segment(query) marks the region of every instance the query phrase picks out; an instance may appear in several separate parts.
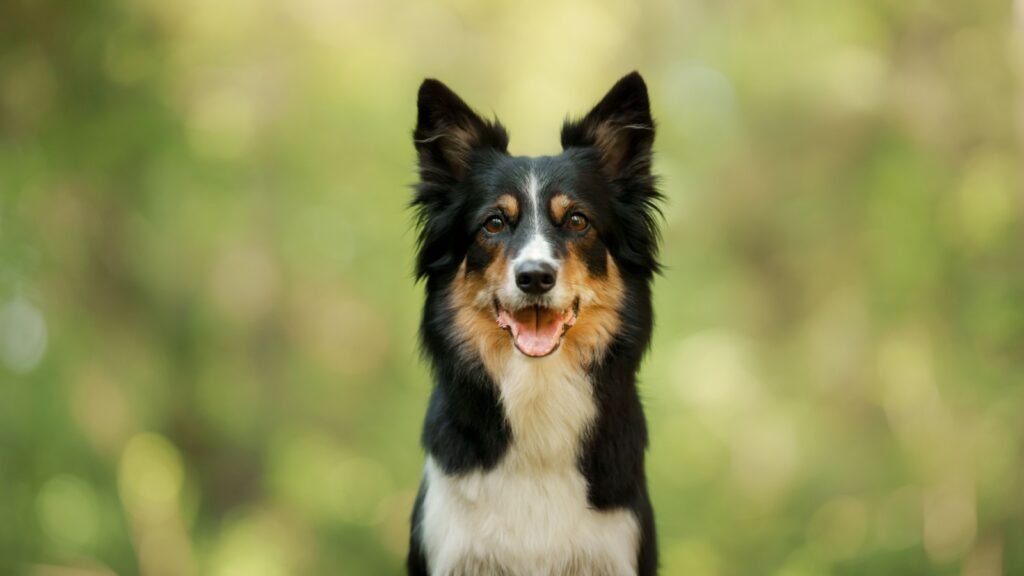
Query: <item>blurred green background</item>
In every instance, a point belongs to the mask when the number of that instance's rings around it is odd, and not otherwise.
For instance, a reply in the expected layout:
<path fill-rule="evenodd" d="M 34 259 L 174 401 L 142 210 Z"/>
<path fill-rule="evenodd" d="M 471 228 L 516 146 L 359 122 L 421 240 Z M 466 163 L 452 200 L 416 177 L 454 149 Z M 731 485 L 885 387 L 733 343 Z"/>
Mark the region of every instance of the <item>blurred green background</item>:
<path fill-rule="evenodd" d="M 1019 168 L 1024 157 L 1024 2 L 751 0 L 420 2 L 345 0 L 100 1 L 6 0 L 0 6 L 0 573 L 60 576 L 108 574 L 250 576 L 398 573 L 406 547 L 407 521 L 423 462 L 417 436 L 430 384 L 414 341 L 422 288 L 413 284 L 410 196 L 415 173 L 411 135 L 417 86 L 424 76 L 440 77 L 484 113 L 496 112 L 511 129 L 514 154 L 556 154 L 562 117 L 584 112 L 623 74 L 635 68 L 646 75 L 659 128 L 656 163 L 665 190 L 665 274 L 656 281 L 657 331 L 641 378 L 652 434 L 648 463 L 665 575 L 1024 575 L 1024 186 Z"/>

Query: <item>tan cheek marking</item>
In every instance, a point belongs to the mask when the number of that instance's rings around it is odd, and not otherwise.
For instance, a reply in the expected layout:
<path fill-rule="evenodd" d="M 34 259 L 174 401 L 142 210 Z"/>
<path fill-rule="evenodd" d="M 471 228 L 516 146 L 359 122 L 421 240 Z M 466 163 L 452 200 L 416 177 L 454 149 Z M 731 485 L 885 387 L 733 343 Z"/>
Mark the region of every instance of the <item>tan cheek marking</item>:
<path fill-rule="evenodd" d="M 504 373 L 514 351 L 506 332 L 498 327 L 492 304 L 493 292 L 500 284 L 506 271 L 507 259 L 502 251 L 495 256 L 491 264 L 481 275 L 467 275 L 465 260 L 461 265 L 451 288 L 450 304 L 456 312 L 455 320 L 458 343 L 480 358 L 493 380 Z M 624 285 L 619 270 L 610 255 L 606 254 L 607 274 L 602 278 L 591 276 L 576 250 L 572 248 L 563 263 L 561 274 L 571 290 L 580 295 L 582 304 L 577 323 L 567 332 L 563 346 L 563 352 L 572 355 L 578 363 L 589 363 L 597 361 L 607 348 L 619 328 L 619 312 L 624 296 Z"/>
<path fill-rule="evenodd" d="M 493 292 L 499 285 L 507 261 L 503 251 L 496 255 L 491 264 L 481 275 L 467 275 L 465 259 L 461 264 L 451 288 L 450 304 L 455 311 L 455 321 L 458 344 L 479 357 L 494 380 L 504 371 L 504 367 L 511 355 L 511 344 L 505 331 L 498 327 L 492 303 Z"/>
<path fill-rule="evenodd" d="M 580 362 L 593 362 L 598 360 L 612 340 L 620 325 L 619 312 L 624 296 L 624 285 L 619 271 L 610 255 L 606 253 L 607 273 L 602 279 L 589 274 L 584 263 L 575 250 L 571 250 L 563 264 L 565 278 L 569 285 L 581 298 L 581 307 L 576 324 L 567 332 L 565 342 L 568 351 L 576 355 Z"/>
<path fill-rule="evenodd" d="M 515 197 L 509 194 L 504 194 L 498 198 L 496 205 L 502 209 L 505 214 L 514 221 L 517 221 L 519 216 L 519 207 L 518 202 Z"/>
<path fill-rule="evenodd" d="M 550 211 L 553 222 L 562 222 L 571 204 L 571 200 L 563 194 L 555 194 L 550 201 Z"/>

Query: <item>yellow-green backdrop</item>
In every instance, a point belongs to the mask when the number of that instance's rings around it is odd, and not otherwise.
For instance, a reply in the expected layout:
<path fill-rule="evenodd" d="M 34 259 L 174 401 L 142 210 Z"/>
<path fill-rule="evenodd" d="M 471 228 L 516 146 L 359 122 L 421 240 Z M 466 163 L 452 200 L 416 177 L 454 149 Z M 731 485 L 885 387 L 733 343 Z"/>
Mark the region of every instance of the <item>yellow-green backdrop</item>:
<path fill-rule="evenodd" d="M 408 516 L 423 461 L 417 435 L 430 384 L 415 342 L 421 288 L 413 284 L 410 185 L 416 178 L 411 140 L 417 84 L 426 76 L 441 78 L 484 113 L 498 115 L 511 130 L 513 154 L 556 154 L 563 116 L 584 113 L 620 75 L 638 68 L 648 81 L 658 128 L 655 165 L 664 189 L 664 274 L 656 281 L 657 330 L 640 378 L 652 434 L 648 464 L 665 574 L 693 576 L 954 575 L 1024 574 L 1024 199 L 1020 169 L 1024 128 L 1024 4 L 1018 0 L 748 0 L 409 2 L 357 0 L 5 0 L 0 7 L 0 573 L 57 576 L 112 574 L 177 575 L 396 574 L 405 552 Z"/>

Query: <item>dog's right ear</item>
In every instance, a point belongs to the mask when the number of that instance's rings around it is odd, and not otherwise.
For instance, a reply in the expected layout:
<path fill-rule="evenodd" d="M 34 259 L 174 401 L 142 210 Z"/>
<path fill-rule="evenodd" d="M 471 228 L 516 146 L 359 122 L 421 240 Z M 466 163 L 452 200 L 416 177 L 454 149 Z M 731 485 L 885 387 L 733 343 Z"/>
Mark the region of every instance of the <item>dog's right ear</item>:
<path fill-rule="evenodd" d="M 490 122 L 483 119 L 470 108 L 463 100 L 444 84 L 434 79 L 426 79 L 420 87 L 418 95 L 418 111 L 417 124 L 413 136 L 419 159 L 421 178 L 426 181 L 450 180 L 459 181 L 465 176 L 472 154 L 477 150 L 489 148 L 503 153 L 507 151 L 508 135 L 499 121 Z"/>
<path fill-rule="evenodd" d="M 456 187 L 465 177 L 474 154 L 486 150 L 507 153 L 508 137 L 501 123 L 485 121 L 443 83 L 433 79 L 426 79 L 419 88 L 417 124 L 413 136 L 418 155 L 420 180 L 412 204 L 417 214 L 419 247 L 416 268 L 417 278 L 423 278 L 458 265 L 458 252 L 464 249 L 465 238 L 457 232 L 456 223 L 465 198 L 455 193 Z"/>

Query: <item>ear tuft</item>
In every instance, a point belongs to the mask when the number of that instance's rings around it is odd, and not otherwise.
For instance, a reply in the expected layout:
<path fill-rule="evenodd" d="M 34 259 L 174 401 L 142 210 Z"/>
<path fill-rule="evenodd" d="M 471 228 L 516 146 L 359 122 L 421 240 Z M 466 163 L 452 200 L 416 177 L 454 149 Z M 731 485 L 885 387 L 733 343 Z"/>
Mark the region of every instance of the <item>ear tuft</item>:
<path fill-rule="evenodd" d="M 621 177 L 642 175 L 649 170 L 649 158 L 655 132 L 646 85 L 639 73 L 634 71 L 620 79 L 593 109 L 580 120 L 567 120 L 562 127 L 561 140 L 564 150 L 573 147 L 590 147 L 596 149 L 601 156 L 603 169 L 608 177 L 614 179 Z"/>
<path fill-rule="evenodd" d="M 507 151 L 508 135 L 499 121 L 490 122 L 483 119 L 468 106 L 462 99 L 443 83 L 435 79 L 426 79 L 419 88 L 417 124 L 413 136 L 420 160 L 421 174 L 426 178 L 444 175 L 459 180 L 464 176 L 472 154 L 476 149 L 489 148 L 503 153 Z"/>

